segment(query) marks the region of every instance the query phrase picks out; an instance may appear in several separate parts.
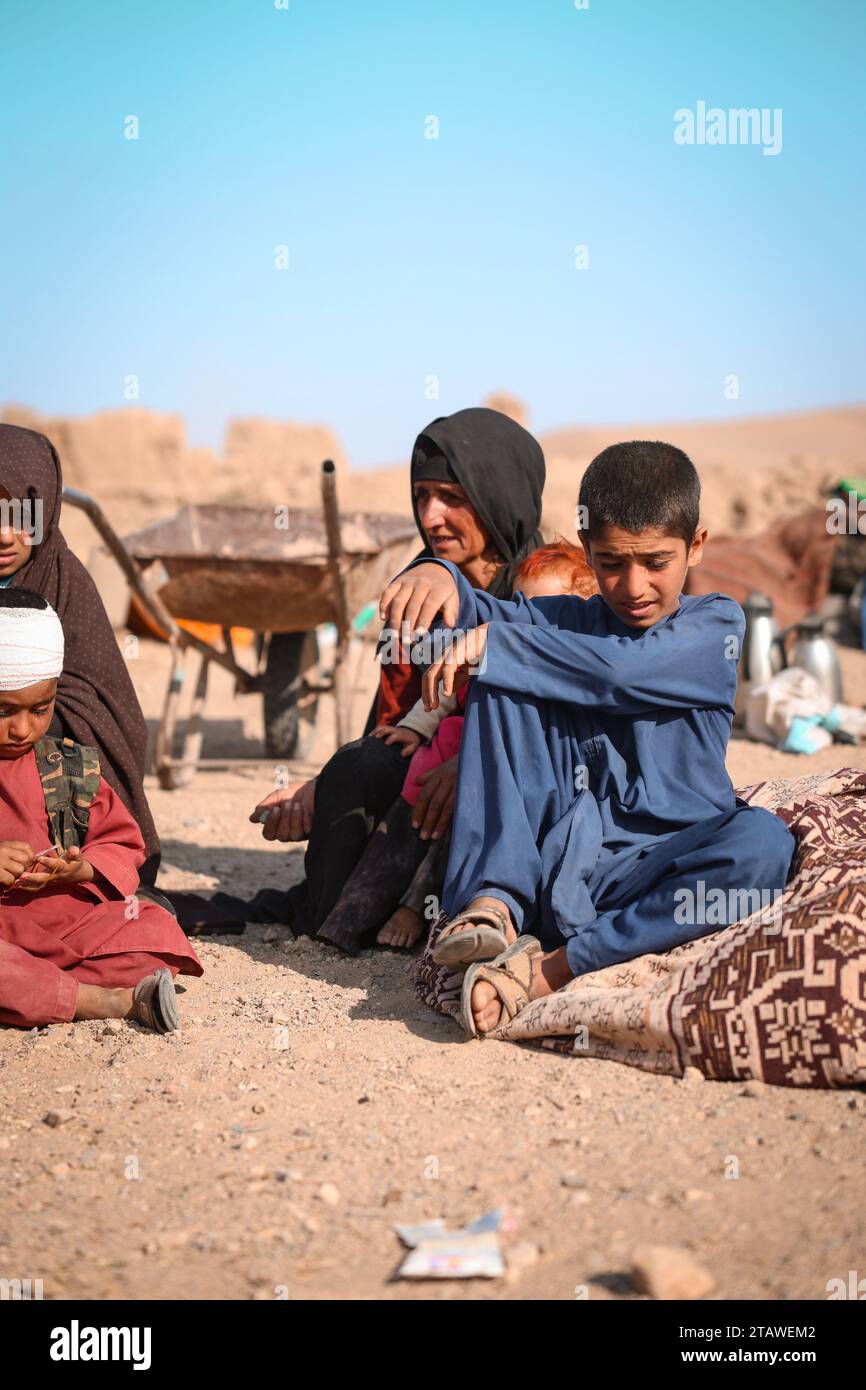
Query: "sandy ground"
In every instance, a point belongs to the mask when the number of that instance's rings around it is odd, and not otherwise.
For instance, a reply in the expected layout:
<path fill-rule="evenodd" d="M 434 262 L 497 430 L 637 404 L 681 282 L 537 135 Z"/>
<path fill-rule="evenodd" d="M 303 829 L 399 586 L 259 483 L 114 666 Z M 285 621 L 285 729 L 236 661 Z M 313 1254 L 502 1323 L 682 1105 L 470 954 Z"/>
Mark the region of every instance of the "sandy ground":
<path fill-rule="evenodd" d="M 43 1279 L 45 1297 L 124 1298 L 627 1299 L 636 1297 L 626 1277 L 633 1248 L 646 1241 L 686 1248 L 714 1274 L 717 1299 L 825 1298 L 827 1281 L 864 1268 L 863 1166 L 866 1096 L 664 1079 L 602 1061 L 568 1059 L 500 1043 L 463 1043 L 455 1026 L 424 1010 L 411 993 L 407 957 L 378 950 L 349 961 L 318 945 L 254 926 L 242 936 L 200 940 L 205 976 L 182 986 L 182 1032 L 163 1039 L 134 1027 L 88 1023 L 0 1035 L 0 1277 Z M 266 845 L 246 815 L 275 774 L 264 761 L 258 767 L 202 771 L 191 788 L 169 793 L 148 782 L 164 845 L 163 885 L 245 890 L 288 882 L 300 872 L 301 851 Z M 457 1226 L 500 1204 L 512 1213 L 506 1247 L 522 1246 L 523 1263 L 503 1280 L 412 1284 L 394 1279 L 402 1252 L 392 1226 L 440 1216 Z M 260 706 L 256 697 L 234 698 L 230 681 L 217 674 L 208 713 L 205 755 L 260 756 Z M 808 762 L 736 739 L 729 762 L 735 784 L 847 763 L 866 767 L 866 750 L 832 748 Z M 144 642 L 133 671 L 148 717 L 157 716 L 167 669 L 167 650 Z M 866 655 L 842 652 L 849 700 L 866 700 Z M 332 712 L 326 700 L 320 724 L 326 741 Z M 56 1128 L 43 1121 L 52 1109 L 64 1119 Z"/>

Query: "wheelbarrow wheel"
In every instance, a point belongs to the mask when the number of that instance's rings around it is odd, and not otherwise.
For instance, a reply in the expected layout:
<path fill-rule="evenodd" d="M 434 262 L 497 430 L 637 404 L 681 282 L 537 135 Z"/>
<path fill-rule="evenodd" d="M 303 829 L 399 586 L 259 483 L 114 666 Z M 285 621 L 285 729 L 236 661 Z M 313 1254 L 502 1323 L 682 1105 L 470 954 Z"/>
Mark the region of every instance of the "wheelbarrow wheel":
<path fill-rule="evenodd" d="M 267 758 L 286 759 L 304 756 L 313 737 L 317 701 L 314 695 L 303 696 L 303 674 L 318 662 L 318 644 L 315 630 L 298 633 L 275 633 L 271 634 L 263 684 L 265 747 Z"/>

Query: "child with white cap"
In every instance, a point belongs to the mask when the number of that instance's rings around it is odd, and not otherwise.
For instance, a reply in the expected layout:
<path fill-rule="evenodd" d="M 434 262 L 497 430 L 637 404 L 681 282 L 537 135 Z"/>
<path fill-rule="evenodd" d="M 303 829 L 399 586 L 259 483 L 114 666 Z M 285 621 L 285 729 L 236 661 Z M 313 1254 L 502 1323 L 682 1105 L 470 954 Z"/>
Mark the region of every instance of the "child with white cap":
<path fill-rule="evenodd" d="M 58 680 L 63 668 L 63 632 L 58 616 L 41 595 L 19 588 L 0 590 L 0 1024 L 30 1027 L 80 1019 L 129 1018 L 163 1033 L 179 1027 L 173 980 L 175 973 L 202 975 L 202 967 L 184 934 L 170 913 L 149 899 L 137 897 L 138 870 L 146 855 L 140 830 L 121 800 L 99 773 L 96 750 L 47 738 Z"/>

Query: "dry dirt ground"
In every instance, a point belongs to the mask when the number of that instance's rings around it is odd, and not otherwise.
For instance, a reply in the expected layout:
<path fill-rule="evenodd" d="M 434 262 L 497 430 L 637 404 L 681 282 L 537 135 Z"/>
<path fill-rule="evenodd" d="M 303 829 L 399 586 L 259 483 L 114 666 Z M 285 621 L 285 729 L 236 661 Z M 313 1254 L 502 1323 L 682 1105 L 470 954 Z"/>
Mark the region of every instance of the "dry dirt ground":
<path fill-rule="evenodd" d="M 164 1039 L 131 1026 L 87 1023 L 0 1035 L 0 1277 L 43 1279 L 45 1298 L 374 1299 L 627 1299 L 636 1297 L 626 1277 L 633 1248 L 646 1241 L 684 1247 L 711 1270 L 719 1299 L 825 1298 L 827 1280 L 865 1270 L 863 1181 L 866 1096 L 665 1079 L 603 1061 L 569 1059 L 501 1043 L 463 1043 L 455 1025 L 424 1010 L 412 994 L 406 956 L 371 950 L 350 961 L 312 943 L 254 926 L 241 936 L 199 941 L 206 974 L 182 985 L 182 1031 Z M 259 795 L 273 784 L 273 768 L 203 771 L 190 788 L 172 793 L 148 782 L 164 845 L 163 885 L 246 890 L 288 882 L 300 871 L 301 851 L 266 845 L 246 817 Z M 511 1212 L 506 1247 L 522 1244 L 524 1262 L 503 1280 L 412 1284 L 394 1279 L 402 1252 L 392 1226 L 440 1217 L 457 1226 L 500 1204 Z M 229 680 L 217 679 L 210 704 L 205 753 L 259 756 L 260 705 L 254 697 L 234 698 Z M 866 767 L 866 750 L 832 748 L 807 762 L 737 740 L 729 752 L 734 783 L 848 763 Z M 133 672 L 149 718 L 157 715 L 167 667 L 166 649 L 144 642 Z M 846 651 L 847 696 L 854 704 L 866 700 L 866 655 Z M 50 1109 L 66 1113 L 57 1128 L 43 1122 Z"/>

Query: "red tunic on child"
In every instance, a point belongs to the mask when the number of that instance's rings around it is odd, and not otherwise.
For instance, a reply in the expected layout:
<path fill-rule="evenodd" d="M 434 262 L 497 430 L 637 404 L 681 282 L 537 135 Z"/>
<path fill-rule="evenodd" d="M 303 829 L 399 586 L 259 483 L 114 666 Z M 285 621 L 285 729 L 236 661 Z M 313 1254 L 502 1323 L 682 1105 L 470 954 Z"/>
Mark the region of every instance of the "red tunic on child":
<path fill-rule="evenodd" d="M 31 1027 L 73 1019 L 78 983 L 128 988 L 159 968 L 168 967 L 174 974 L 202 975 L 203 969 L 185 934 L 171 915 L 155 903 L 134 897 L 139 882 L 138 869 L 146 857 L 139 827 L 116 794 L 103 779 L 90 809 L 90 820 L 82 854 L 109 889 L 105 891 L 95 883 L 62 885 L 51 882 L 35 894 L 11 887 L 0 890 L 0 1023 Z M 35 853 L 52 848 L 43 791 L 33 750 L 19 758 L 0 760 L 0 841 L 26 841 Z"/>

